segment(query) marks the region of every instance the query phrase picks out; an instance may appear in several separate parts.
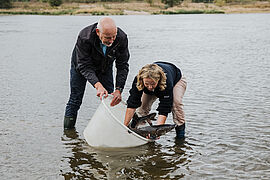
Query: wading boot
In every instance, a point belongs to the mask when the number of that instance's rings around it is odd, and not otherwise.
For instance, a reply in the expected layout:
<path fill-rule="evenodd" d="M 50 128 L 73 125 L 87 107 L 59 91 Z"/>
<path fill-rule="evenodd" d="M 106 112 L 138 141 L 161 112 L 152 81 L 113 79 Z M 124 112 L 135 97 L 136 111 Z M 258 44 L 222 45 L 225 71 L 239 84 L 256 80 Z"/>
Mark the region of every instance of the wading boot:
<path fill-rule="evenodd" d="M 176 126 L 175 128 L 176 132 L 176 138 L 180 139 L 185 137 L 185 123 L 180 126 Z"/>
<path fill-rule="evenodd" d="M 76 117 L 64 117 L 64 128 L 65 130 L 72 129 L 75 127 L 76 119 Z"/>

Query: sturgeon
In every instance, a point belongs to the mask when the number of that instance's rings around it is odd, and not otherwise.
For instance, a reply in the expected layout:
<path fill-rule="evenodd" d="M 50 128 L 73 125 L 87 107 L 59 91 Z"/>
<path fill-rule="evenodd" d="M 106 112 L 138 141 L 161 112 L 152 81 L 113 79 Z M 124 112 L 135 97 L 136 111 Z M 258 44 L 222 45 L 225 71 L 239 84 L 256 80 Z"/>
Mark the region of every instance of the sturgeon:
<path fill-rule="evenodd" d="M 152 126 L 152 121 L 156 121 L 155 117 L 156 115 L 156 113 L 151 113 L 145 116 L 139 117 L 137 117 L 139 116 L 135 113 L 130 124 L 127 126 L 131 129 L 138 128 L 138 126 L 146 123 L 147 121 L 149 125 Z"/>
<path fill-rule="evenodd" d="M 156 138 L 161 136 L 172 130 L 177 125 L 171 124 L 164 124 L 160 125 L 157 125 L 147 126 L 139 128 L 132 129 L 132 131 L 133 131 L 138 134 L 142 136 L 147 138 L 147 137 L 152 139 L 156 139 Z"/>
<path fill-rule="evenodd" d="M 177 126 L 173 124 L 154 125 L 153 126 L 151 121 L 155 121 L 156 119 L 155 120 L 156 113 L 151 113 L 145 116 L 140 117 L 135 113 L 131 122 L 128 126 L 132 131 L 146 138 L 156 139 L 158 137 L 165 134 L 170 131 Z M 148 122 L 149 126 L 139 127 L 139 125 L 143 124 L 147 123 L 145 122 Z"/>

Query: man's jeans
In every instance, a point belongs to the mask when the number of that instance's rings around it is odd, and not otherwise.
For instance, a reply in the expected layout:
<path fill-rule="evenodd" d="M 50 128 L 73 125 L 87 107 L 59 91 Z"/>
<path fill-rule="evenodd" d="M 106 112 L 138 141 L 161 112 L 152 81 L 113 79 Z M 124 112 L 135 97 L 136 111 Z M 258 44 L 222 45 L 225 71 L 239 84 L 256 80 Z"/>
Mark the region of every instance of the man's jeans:
<path fill-rule="evenodd" d="M 65 112 L 65 117 L 77 117 L 78 110 L 79 110 L 82 103 L 83 98 L 85 89 L 86 83 L 87 80 L 81 74 L 77 72 L 74 66 L 72 64 L 70 71 L 70 91 L 71 91 L 68 103 L 67 104 Z M 114 88 L 113 81 L 113 79 L 112 70 L 108 70 L 107 72 L 99 77 L 98 77 L 100 81 L 104 87 L 108 92 L 108 93 L 112 93 Z"/>

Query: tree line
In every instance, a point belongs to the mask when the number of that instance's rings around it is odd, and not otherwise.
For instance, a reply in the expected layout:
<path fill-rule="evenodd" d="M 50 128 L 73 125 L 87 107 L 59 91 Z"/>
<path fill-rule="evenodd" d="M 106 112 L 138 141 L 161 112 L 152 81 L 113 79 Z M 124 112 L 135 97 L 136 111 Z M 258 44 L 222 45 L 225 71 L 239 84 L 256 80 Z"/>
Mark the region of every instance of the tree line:
<path fill-rule="evenodd" d="M 68 2 L 87 3 L 106 2 L 127 2 L 130 0 L 63 0 L 40 0 L 40 1 L 45 3 L 49 3 L 51 7 L 59 6 L 64 2 Z M 222 3 L 226 4 L 227 3 L 241 3 L 252 2 L 255 0 L 191 0 L 191 2 L 196 3 L 216 3 L 222 1 Z M 0 0 L 0 8 L 3 9 L 12 8 L 12 2 L 30 2 L 30 0 Z M 172 7 L 180 4 L 185 0 L 161 0 L 161 2 L 165 4 L 168 7 Z M 153 0 L 145 0 L 147 3 L 152 4 L 153 2 Z M 260 1 L 270 1 L 268 0 L 257 0 Z M 142 0 L 136 0 L 139 1 L 144 1 Z"/>

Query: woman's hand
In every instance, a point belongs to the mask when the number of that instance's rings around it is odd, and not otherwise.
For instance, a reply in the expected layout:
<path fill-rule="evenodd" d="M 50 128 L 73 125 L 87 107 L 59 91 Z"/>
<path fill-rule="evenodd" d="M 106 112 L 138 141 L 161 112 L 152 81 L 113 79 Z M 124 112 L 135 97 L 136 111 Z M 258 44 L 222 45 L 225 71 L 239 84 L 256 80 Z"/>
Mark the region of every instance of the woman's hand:
<path fill-rule="evenodd" d="M 158 125 L 166 124 L 165 123 L 167 117 L 163 115 L 158 115 L 157 124 Z"/>

